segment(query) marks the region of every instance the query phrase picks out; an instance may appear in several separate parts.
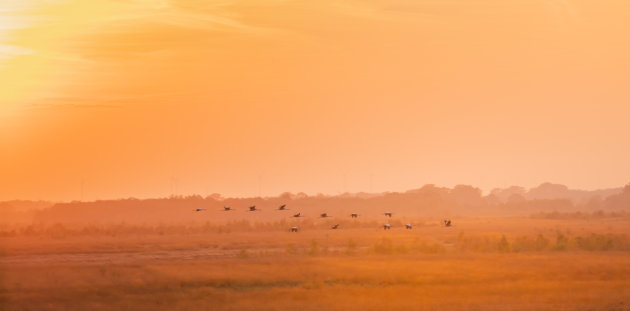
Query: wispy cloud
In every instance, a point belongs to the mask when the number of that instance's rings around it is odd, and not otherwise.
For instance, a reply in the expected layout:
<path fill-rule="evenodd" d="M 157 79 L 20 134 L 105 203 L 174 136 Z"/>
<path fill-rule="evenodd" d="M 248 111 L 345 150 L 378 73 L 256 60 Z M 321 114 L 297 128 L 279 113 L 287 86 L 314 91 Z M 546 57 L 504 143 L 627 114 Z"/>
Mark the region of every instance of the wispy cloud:
<path fill-rule="evenodd" d="M 0 69 L 11 59 L 16 56 L 34 54 L 36 50 L 24 44 L 16 44 L 15 41 L 18 41 L 14 34 L 17 30 L 33 27 L 43 22 L 48 21 L 48 17 L 43 16 L 36 14 L 31 14 L 33 10 L 44 5 L 59 4 L 64 2 L 57 0 L 4 0 L 0 5 Z"/>
<path fill-rule="evenodd" d="M 24 55 L 32 54 L 34 51 L 30 49 L 18 46 L 5 44 L 0 44 L 0 67 L 2 64 L 2 59 L 7 59 L 13 57 L 13 56 Z"/>
<path fill-rule="evenodd" d="M 123 105 L 103 104 L 96 104 L 74 103 L 57 104 L 51 103 L 32 103 L 29 107 L 36 108 L 68 108 L 91 109 L 104 109 L 119 108 L 123 108 Z"/>
<path fill-rule="evenodd" d="M 37 109 L 44 108 L 68 108 L 91 109 L 103 109 L 122 108 L 123 106 L 112 101 L 111 99 L 107 98 L 67 97 L 50 97 L 38 101 L 37 103 L 31 103 L 28 107 Z"/>
<path fill-rule="evenodd" d="M 563 26 L 572 25 L 579 23 L 581 19 L 580 13 L 577 7 L 573 1 L 569 0 L 544 0 L 544 3 L 549 6 L 556 18 L 556 22 L 559 26 Z"/>
<path fill-rule="evenodd" d="M 194 28 L 228 31 L 239 31 L 255 33 L 267 33 L 273 30 L 266 28 L 248 24 L 240 20 L 238 14 L 230 10 L 229 5 L 233 3 L 232 1 L 221 2 L 209 4 L 205 1 L 201 2 L 191 1 L 157 1 L 135 0 L 136 1 L 120 2 L 113 4 L 106 2 L 112 6 L 108 7 L 117 14 L 105 14 L 91 18 L 89 22 L 100 24 L 118 23 L 127 25 L 131 24 L 154 23 Z"/>
<path fill-rule="evenodd" d="M 239 19 L 239 15 L 230 9 L 231 1 L 215 2 L 210 4 L 205 1 L 172 1 L 134 0 L 126 1 L 92 0 L 88 4 L 81 0 L 52 1 L 40 0 L 27 0 L 21 1 L 9 0 L 8 4 L 3 3 L 0 12 L 0 59 L 27 53 L 58 59 L 87 60 L 80 55 L 76 54 L 72 47 L 85 42 L 97 40 L 103 36 L 114 35 L 137 35 L 136 45 L 152 45 L 157 47 L 165 42 L 160 42 L 158 34 L 153 31 L 170 33 L 192 29 L 203 31 L 244 33 L 261 35 L 275 33 L 279 30 L 248 24 Z M 16 30 L 34 27 L 38 40 L 29 41 L 28 38 L 17 38 L 20 43 L 9 43 L 9 35 Z M 42 42 L 47 40 L 54 41 L 56 50 L 52 50 Z M 148 48 L 148 52 L 156 49 Z"/>

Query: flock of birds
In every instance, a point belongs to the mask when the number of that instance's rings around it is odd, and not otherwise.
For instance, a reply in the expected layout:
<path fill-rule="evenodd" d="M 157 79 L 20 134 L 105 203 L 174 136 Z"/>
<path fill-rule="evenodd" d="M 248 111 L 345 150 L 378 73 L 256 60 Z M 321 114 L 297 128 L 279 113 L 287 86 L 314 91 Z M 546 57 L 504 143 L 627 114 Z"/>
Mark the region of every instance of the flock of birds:
<path fill-rule="evenodd" d="M 444 219 L 443 223 L 445 227 L 451 227 L 451 219 Z M 247 209 L 251 212 L 261 211 L 259 208 L 258 210 L 254 204 Z M 390 230 L 392 226 L 390 223 L 386 223 L 382 226 L 384 230 Z M 276 209 L 282 211 L 288 210 L 285 203 Z M 294 226 L 289 229 L 290 232 L 298 232 L 299 228 L 298 226 Z M 296 218 L 304 217 L 300 212 L 293 214 L 293 217 Z M 383 214 L 387 217 L 392 218 L 392 212 L 387 211 Z M 406 229 L 411 230 L 412 228 L 412 224 L 408 223 L 404 225 Z M 320 214 L 320 218 L 333 217 L 325 213 Z M 224 206 L 224 211 L 232 211 L 233 209 L 229 206 Z M 352 218 L 358 218 L 359 214 L 355 213 L 351 213 L 350 216 Z M 339 223 L 331 226 L 333 230 L 339 229 Z M 196 208 L 194 211 L 198 212 L 205 211 L 205 208 Z"/>

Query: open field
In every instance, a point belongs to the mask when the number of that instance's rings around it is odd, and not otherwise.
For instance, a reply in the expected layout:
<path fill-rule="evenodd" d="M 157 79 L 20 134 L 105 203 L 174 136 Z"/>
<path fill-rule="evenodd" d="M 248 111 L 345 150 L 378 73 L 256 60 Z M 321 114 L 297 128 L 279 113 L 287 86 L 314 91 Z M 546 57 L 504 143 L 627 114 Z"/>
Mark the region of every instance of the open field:
<path fill-rule="evenodd" d="M 62 225 L 19 227 L 4 227 L 1 231 L 0 310 L 285 310 L 298 308 L 304 310 L 382 310 L 386 309 L 463 310 L 630 310 L 630 218 L 624 215 L 615 217 L 517 218 L 455 218 L 453 227 L 441 227 L 438 219 L 412 219 L 414 230 L 405 230 L 404 226 L 392 220 L 393 229 L 384 231 L 376 218 L 342 222 L 339 230 L 328 229 L 330 220 L 302 220 L 300 233 L 290 233 L 286 222 L 242 222 L 239 226 L 232 224 L 195 223 L 164 225 L 133 225 L 117 224 L 76 227 Z"/>

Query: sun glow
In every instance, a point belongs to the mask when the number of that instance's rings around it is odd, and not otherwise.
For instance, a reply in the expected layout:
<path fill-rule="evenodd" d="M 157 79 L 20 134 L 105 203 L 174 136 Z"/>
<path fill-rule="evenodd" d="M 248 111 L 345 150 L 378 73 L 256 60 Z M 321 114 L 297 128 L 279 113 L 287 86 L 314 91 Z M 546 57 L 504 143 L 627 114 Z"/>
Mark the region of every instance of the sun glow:
<path fill-rule="evenodd" d="M 534 186 L 544 181 L 560 182 L 576 188 L 614 187 L 627 182 L 629 147 L 615 142 L 630 140 L 627 122 L 630 42 L 626 35 L 630 19 L 630 1 L 419 1 L 397 0 L 294 1 L 106 0 L 0 0 L 0 150 L 0 188 L 5 198 L 41 197 L 73 200 L 75 180 L 89 176 L 95 197 L 148 196 L 168 195 L 173 174 L 182 181 L 182 190 L 197 193 L 210 190 L 227 195 L 272 194 L 283 192 L 402 191 L 427 183 L 446 185 L 457 183 L 473 184 L 486 189 L 513 184 Z M 58 176 L 36 187 L 30 182 L 43 176 Z M 134 171 L 112 169 L 118 167 L 134 167 Z M 252 177 L 261 174 L 261 186 Z"/>

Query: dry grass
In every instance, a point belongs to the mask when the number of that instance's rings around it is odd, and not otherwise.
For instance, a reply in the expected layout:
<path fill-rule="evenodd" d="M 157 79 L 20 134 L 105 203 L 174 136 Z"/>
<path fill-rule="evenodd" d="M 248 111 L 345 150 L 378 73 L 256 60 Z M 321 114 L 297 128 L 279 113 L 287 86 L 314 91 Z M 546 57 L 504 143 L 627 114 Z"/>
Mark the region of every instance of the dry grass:
<path fill-rule="evenodd" d="M 482 218 L 455 219 L 453 228 L 440 227 L 437 220 L 417 219 L 413 230 L 405 230 L 400 225 L 389 231 L 381 230 L 376 220 L 343 223 L 340 230 L 329 230 L 324 220 L 308 222 L 300 233 L 289 233 L 286 223 L 252 223 L 238 230 L 210 224 L 144 225 L 105 225 L 91 229 L 47 226 L 29 228 L 6 228 L 0 242 L 0 310 L 264 310 L 391 310 L 630 310 L 630 220 L 626 217 L 601 217 L 596 219 Z"/>

